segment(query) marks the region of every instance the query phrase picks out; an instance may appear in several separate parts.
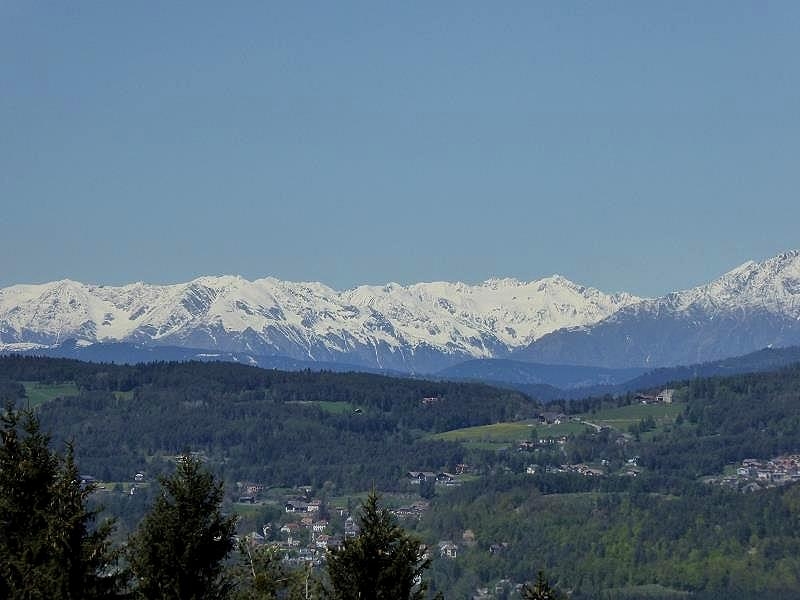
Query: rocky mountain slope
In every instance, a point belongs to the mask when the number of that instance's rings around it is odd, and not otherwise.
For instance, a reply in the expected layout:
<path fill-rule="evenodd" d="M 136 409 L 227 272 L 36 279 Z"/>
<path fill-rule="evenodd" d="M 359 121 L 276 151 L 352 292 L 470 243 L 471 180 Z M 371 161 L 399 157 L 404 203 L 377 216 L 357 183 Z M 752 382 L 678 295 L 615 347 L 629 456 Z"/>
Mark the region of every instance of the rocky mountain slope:
<path fill-rule="evenodd" d="M 234 276 L 202 277 L 187 283 L 161 286 L 139 283 L 117 287 L 84 284 L 67 280 L 37 285 L 17 285 L 0 290 L 0 350 L 20 350 L 57 345 L 69 339 L 85 345 L 101 342 L 127 342 L 141 347 L 168 346 L 240 353 L 408 372 L 431 373 L 466 360 L 480 358 L 511 358 L 518 361 L 617 368 L 647 368 L 695 363 L 747 353 L 770 345 L 785 346 L 800 344 L 800 252 L 792 250 L 760 263 L 748 262 L 706 285 L 646 300 L 625 293 L 612 295 L 555 276 L 527 283 L 511 279 L 492 279 L 478 285 L 443 282 L 359 287 L 341 292 L 319 283 L 295 283 L 268 278 L 250 281 Z"/>
<path fill-rule="evenodd" d="M 248 281 L 238 277 L 202 277 L 185 284 L 161 286 L 139 283 L 118 287 L 89 285 L 67 280 L 38 285 L 18 285 L 0 290 L 0 347 L 9 350 L 55 345 L 72 338 L 83 344 L 124 341 L 144 345 L 166 345 L 280 356 L 313 361 L 340 362 L 379 368 L 429 372 L 468 358 L 502 356 L 562 327 L 593 324 L 639 299 L 627 294 L 609 295 L 556 276 L 527 283 L 511 279 L 491 280 L 479 285 L 440 282 L 409 285 L 362 286 L 341 293 L 319 283 L 293 283 L 270 278 Z"/>
<path fill-rule="evenodd" d="M 515 359 L 550 363 L 612 367 L 650 367 L 697 363 L 744 354 L 769 346 L 783 347 L 800 344 L 800 252 L 791 250 L 760 263 L 750 261 L 732 270 L 709 284 L 628 305 L 606 319 L 595 324 L 563 329 L 544 336 L 512 355 Z"/>

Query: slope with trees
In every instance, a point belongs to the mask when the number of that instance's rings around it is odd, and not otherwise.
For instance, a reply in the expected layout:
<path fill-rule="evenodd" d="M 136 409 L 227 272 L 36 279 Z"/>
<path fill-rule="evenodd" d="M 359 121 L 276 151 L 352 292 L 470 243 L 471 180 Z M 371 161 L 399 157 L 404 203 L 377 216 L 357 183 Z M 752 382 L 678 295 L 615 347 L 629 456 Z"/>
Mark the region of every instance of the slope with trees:
<path fill-rule="evenodd" d="M 111 549 L 109 540 L 112 524 L 106 521 L 95 527 L 96 512 L 87 508 L 87 500 L 93 490 L 92 485 L 82 485 L 71 446 L 63 455 L 51 449 L 49 436 L 42 431 L 37 418 L 31 412 L 18 412 L 8 405 L 0 416 L 0 546 L 0 597 L 9 599 L 68 598 L 76 599 L 109 598 L 121 595 L 125 580 L 124 574 L 118 569 L 118 552 Z"/>

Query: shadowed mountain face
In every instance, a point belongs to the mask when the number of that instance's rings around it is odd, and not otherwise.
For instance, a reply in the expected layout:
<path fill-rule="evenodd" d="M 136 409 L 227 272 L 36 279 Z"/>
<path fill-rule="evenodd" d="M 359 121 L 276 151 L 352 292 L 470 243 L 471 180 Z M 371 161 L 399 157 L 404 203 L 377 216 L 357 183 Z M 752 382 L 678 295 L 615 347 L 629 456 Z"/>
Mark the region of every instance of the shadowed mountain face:
<path fill-rule="evenodd" d="M 654 367 L 698 363 L 746 353 L 771 345 L 780 347 L 800 344 L 800 322 L 792 318 L 760 310 L 741 317 L 734 312 L 714 315 L 681 314 L 659 315 L 621 314 L 592 328 L 558 331 L 543 338 L 525 349 L 513 354 L 515 360 L 532 361 L 546 361 L 551 363 L 619 368 Z"/>
<path fill-rule="evenodd" d="M 667 366 L 696 363 L 744 354 L 769 346 L 783 347 L 800 344 L 800 252 L 784 253 L 763 263 L 747 263 L 707 285 L 653 299 L 645 300 L 623 308 L 605 320 L 591 326 L 563 329 L 544 336 L 525 348 L 512 353 L 513 359 L 561 364 L 586 365 L 618 368 Z"/>

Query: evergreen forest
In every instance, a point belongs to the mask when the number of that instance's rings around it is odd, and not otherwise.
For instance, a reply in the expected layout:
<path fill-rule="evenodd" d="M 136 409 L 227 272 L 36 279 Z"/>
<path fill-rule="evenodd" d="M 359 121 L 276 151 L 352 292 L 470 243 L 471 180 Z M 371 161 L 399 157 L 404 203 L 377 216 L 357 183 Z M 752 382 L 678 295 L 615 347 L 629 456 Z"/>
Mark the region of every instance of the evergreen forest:
<path fill-rule="evenodd" d="M 425 558 L 409 545 L 426 585 L 413 593 L 450 598 L 519 598 L 548 586 L 537 578 L 542 571 L 557 593 L 572 598 L 800 598 L 800 475 L 787 466 L 800 451 L 800 365 L 763 373 L 675 381 L 671 405 L 648 406 L 658 389 L 542 405 L 524 394 L 478 384 L 399 379 L 376 374 L 274 371 L 227 363 L 90 364 L 73 360 L 10 356 L 0 358 L 0 398 L 5 406 L 31 414 L 64 465 L 54 476 L 66 469 L 89 483 L 83 522 L 98 524 L 115 517 L 113 532 L 102 529 L 112 549 L 142 538 L 139 531 L 183 456 L 191 456 L 215 479 L 207 481 L 224 515 L 219 527 L 234 526 L 238 539 L 261 528 L 266 538 L 260 561 L 296 590 L 250 592 L 252 597 L 296 597 L 325 591 L 324 567 L 298 585 L 305 566 L 267 550 L 294 517 L 284 510 L 282 498 L 320 499 L 320 511 L 333 528 L 345 510 L 356 515 L 372 489 L 394 510 L 414 503 L 422 507 L 415 513 L 396 512 L 401 530 L 428 548 Z M 409 473 L 442 474 L 449 483 L 409 480 Z M 439 555 L 443 540 L 458 548 L 457 556 Z M 237 568 L 234 552 L 226 560 L 234 572 Z M 222 586 L 220 598 L 235 591 Z M 555 424 L 544 414 L 559 414 Z M 255 558 L 248 568 L 255 578 Z"/>

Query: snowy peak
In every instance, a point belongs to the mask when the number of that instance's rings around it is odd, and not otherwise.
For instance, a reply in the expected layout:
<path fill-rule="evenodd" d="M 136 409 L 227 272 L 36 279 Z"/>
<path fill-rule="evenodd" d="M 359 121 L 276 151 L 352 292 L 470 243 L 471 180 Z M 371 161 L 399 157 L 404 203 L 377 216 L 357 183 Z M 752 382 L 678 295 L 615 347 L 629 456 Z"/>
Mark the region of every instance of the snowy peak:
<path fill-rule="evenodd" d="M 696 363 L 749 353 L 768 346 L 781 347 L 800 345 L 800 251 L 789 251 L 761 262 L 749 261 L 735 268 L 708 284 L 631 304 L 622 308 L 608 318 L 583 328 L 563 329 L 544 336 L 516 353 L 517 358 L 545 363 L 621 367 L 654 367 Z"/>
<path fill-rule="evenodd" d="M 238 276 L 207 276 L 173 285 L 152 285 L 140 282 L 124 286 L 89 285 L 69 280 L 36 285 L 16 285 L 0 290 L 0 350 L 55 345 L 72 338 L 81 343 L 128 342 L 146 346 L 175 346 L 333 362 L 427 373 L 470 358 L 526 357 L 539 362 L 612 365 L 616 351 L 619 366 L 671 364 L 685 359 L 675 350 L 686 348 L 693 363 L 706 359 L 703 353 L 712 347 L 717 355 L 738 343 L 738 355 L 767 344 L 784 345 L 795 340 L 795 327 L 800 331 L 800 251 L 790 251 L 762 262 L 747 262 L 708 284 L 649 300 L 623 293 L 611 295 L 573 282 L 559 275 L 527 282 L 511 278 L 494 278 L 475 285 L 445 281 L 408 284 L 364 285 L 340 292 L 318 282 L 287 282 L 270 277 L 250 281 Z"/>
<path fill-rule="evenodd" d="M 355 355 L 358 360 L 383 365 L 384 355 L 406 366 L 418 354 L 438 353 L 455 357 L 488 357 L 501 355 L 562 327 L 595 323 L 638 299 L 628 295 L 611 296 L 557 276 L 530 282 L 496 278 L 477 285 L 446 282 L 419 283 L 407 286 L 391 283 L 381 286 L 361 286 L 341 293 L 317 282 L 286 282 L 271 277 L 250 281 L 237 276 L 203 277 L 182 284 L 159 286 L 140 283 L 117 287 L 89 285 L 67 280 L 39 285 L 20 285 L 0 290 L 0 345 L 56 344 L 70 337 L 87 342 L 128 341 L 286 354 L 307 359 L 334 359 L 339 355 Z"/>
<path fill-rule="evenodd" d="M 640 308 L 651 309 L 666 309 L 679 312 L 704 311 L 709 313 L 760 310 L 775 314 L 800 318 L 800 251 L 795 250 L 783 253 L 762 262 L 748 261 L 726 273 L 710 283 L 655 299 L 643 301 Z"/>
<path fill-rule="evenodd" d="M 556 277 L 524 283 L 514 279 L 490 279 L 481 284 L 473 286 L 462 283 L 439 282 L 415 284 L 405 287 L 394 284 L 383 286 L 360 286 L 341 295 L 356 307 L 369 307 L 386 315 L 412 340 L 426 340 L 445 345 L 456 333 L 470 332 L 474 335 L 487 335 L 510 347 L 525 345 L 547 333 L 563 327 L 594 323 L 614 313 L 620 308 L 639 299 L 628 295 L 617 297 L 575 284 L 561 277 Z"/>

